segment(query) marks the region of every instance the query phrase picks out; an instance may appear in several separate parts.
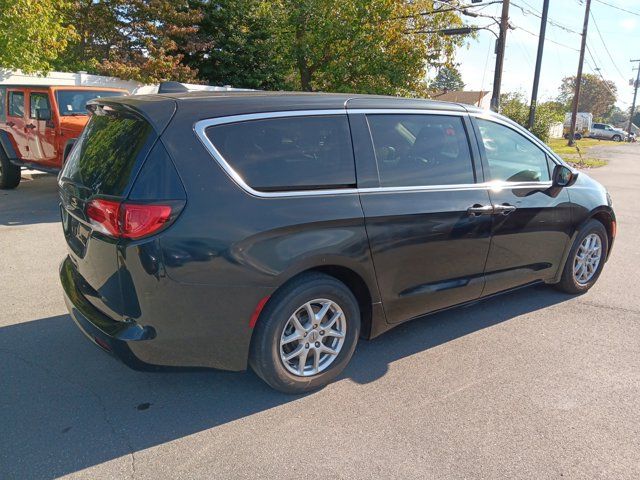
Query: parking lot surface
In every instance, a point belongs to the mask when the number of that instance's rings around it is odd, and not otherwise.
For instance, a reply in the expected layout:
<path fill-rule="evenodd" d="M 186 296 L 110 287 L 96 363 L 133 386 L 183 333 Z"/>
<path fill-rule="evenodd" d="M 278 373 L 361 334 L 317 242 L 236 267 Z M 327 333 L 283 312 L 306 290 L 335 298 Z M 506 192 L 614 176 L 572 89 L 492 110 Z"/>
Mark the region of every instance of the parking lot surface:
<path fill-rule="evenodd" d="M 59 219 L 54 176 L 38 174 L 13 191 L 0 191 L 0 479 L 88 478 L 187 479 L 244 478 L 587 478 L 640 479 L 640 247 L 640 144 L 598 147 L 611 164 L 588 173 L 609 188 L 618 218 L 618 234 L 612 255 L 597 285 L 586 294 L 575 298 L 546 287 L 534 287 L 406 324 L 372 341 L 361 342 L 349 367 L 337 382 L 316 393 L 295 397 L 273 392 L 252 373 L 205 371 L 144 373 L 132 371 L 87 342 L 66 313 L 56 270 L 66 251 Z"/>

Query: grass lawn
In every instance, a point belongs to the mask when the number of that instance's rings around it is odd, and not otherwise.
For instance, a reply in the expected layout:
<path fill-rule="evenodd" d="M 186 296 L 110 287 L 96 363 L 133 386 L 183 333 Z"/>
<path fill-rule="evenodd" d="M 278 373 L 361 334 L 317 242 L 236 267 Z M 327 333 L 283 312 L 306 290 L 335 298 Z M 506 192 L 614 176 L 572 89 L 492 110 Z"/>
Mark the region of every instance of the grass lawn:
<path fill-rule="evenodd" d="M 602 145 L 623 145 L 610 141 L 586 138 L 576 141 L 575 147 L 568 147 L 566 139 L 552 139 L 547 143 L 551 148 L 567 162 L 578 168 L 595 168 L 603 166 L 607 164 L 606 160 L 598 158 L 597 153 L 590 153 L 590 149 L 595 146 Z"/>

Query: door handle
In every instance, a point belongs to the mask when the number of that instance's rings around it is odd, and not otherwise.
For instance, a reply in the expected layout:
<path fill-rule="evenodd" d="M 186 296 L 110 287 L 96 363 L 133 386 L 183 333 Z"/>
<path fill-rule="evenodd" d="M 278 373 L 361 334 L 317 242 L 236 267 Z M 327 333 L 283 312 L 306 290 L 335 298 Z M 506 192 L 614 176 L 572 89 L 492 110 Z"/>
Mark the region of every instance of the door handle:
<path fill-rule="evenodd" d="M 10 127 L 11 127 L 15 126 L 15 122 L 9 121 L 7 123 L 6 121 L 6 125 Z"/>
<path fill-rule="evenodd" d="M 517 207 L 512 205 L 507 204 L 503 204 L 501 205 L 495 205 L 494 208 L 494 213 L 496 214 L 500 214 L 505 216 L 510 214 L 511 213 L 516 210 Z"/>
<path fill-rule="evenodd" d="M 490 215 L 494 213 L 494 207 L 491 205 L 482 205 L 476 204 L 466 210 L 469 216 L 474 217 L 485 215 Z"/>
<path fill-rule="evenodd" d="M 32 124 L 27 124 L 25 127 L 25 129 L 35 129 L 36 127 L 36 125 Z"/>

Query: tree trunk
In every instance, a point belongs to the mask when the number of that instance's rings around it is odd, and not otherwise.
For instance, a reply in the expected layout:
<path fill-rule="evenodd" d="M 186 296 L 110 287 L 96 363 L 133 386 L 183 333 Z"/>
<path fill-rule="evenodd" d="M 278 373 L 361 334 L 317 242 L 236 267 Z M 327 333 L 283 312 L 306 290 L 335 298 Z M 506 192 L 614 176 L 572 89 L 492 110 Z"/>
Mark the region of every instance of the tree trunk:
<path fill-rule="evenodd" d="M 296 58 L 298 70 L 300 75 L 301 89 L 303 91 L 312 91 L 311 83 L 312 73 L 305 55 L 303 46 L 304 44 L 304 36 L 306 24 L 306 20 L 303 13 L 297 20 L 295 35 L 296 47 Z"/>
<path fill-rule="evenodd" d="M 299 56 L 298 61 L 298 66 L 300 75 L 301 89 L 303 91 L 312 91 L 311 82 L 311 72 L 309 68 L 306 63 L 305 59 Z"/>

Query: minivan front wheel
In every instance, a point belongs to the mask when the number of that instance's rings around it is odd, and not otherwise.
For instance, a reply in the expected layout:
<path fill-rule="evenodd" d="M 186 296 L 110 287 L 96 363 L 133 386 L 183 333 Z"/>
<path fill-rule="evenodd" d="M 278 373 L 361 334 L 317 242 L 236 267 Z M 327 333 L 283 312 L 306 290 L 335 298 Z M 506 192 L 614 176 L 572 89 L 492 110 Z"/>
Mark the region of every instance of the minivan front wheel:
<path fill-rule="evenodd" d="M 606 231 L 602 223 L 592 218 L 584 227 L 575 240 L 565 265 L 561 280 L 557 286 L 561 290 L 573 294 L 586 292 L 595 284 L 603 268 L 608 251 L 608 239 Z"/>
<path fill-rule="evenodd" d="M 353 355 L 360 331 L 360 314 L 358 304 L 352 293 L 344 284 L 333 277 L 318 273 L 310 273 L 298 277 L 274 294 L 263 311 L 257 324 L 251 346 L 250 363 L 255 372 L 267 383 L 274 388 L 285 393 L 303 393 L 323 387 L 341 373 Z"/>

